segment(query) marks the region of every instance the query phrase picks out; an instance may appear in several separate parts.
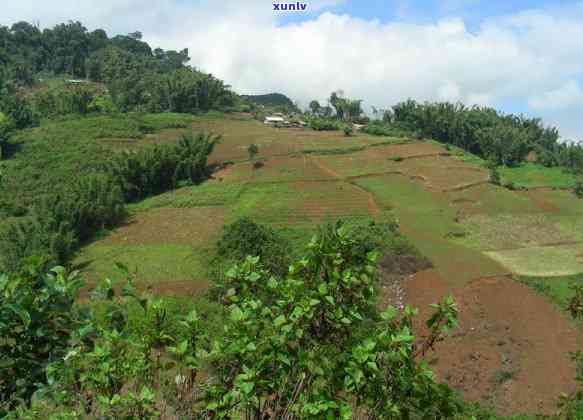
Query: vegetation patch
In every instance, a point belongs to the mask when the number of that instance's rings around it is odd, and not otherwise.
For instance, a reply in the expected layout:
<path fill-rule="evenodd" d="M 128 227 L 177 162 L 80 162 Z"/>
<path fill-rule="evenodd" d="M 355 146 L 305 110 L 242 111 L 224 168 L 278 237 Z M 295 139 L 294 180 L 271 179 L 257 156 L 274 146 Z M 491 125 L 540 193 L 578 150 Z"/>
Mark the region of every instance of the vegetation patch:
<path fill-rule="evenodd" d="M 380 177 L 356 179 L 356 184 L 374 194 L 380 205 L 391 209 L 397 219 L 402 230 L 410 240 L 425 256 L 429 258 L 443 278 L 452 285 L 461 285 L 480 276 L 502 274 L 508 272 L 505 268 L 476 250 L 448 238 L 450 233 L 459 231 L 459 226 L 456 221 L 456 210 L 447 204 L 446 198 L 441 194 L 429 192 L 417 183 L 401 175 L 387 175 Z"/>
<path fill-rule="evenodd" d="M 511 250 L 497 251 L 490 251 L 484 252 L 489 256 L 502 264 L 515 273 L 524 276 L 548 277 L 573 275 L 583 272 L 583 244 L 577 244 L 575 245 L 566 245 L 523 248 Z"/>
<path fill-rule="evenodd" d="M 540 188 L 544 187 L 551 188 L 574 188 L 576 181 L 576 175 L 564 168 L 560 167 L 547 167 L 534 163 L 523 163 L 519 165 L 510 167 L 501 167 L 500 172 L 502 176 L 502 184 L 512 183 L 519 188 Z"/>
<path fill-rule="evenodd" d="M 195 208 L 159 208 L 146 212 L 141 212 L 131 217 L 123 225 L 116 229 L 98 243 L 103 245 L 124 244 L 130 245 L 149 244 L 179 244 L 202 245 L 213 239 L 222 226 L 226 211 L 221 207 L 197 207 Z"/>
<path fill-rule="evenodd" d="M 188 186 L 150 197 L 139 202 L 128 205 L 129 212 L 136 212 L 159 208 L 190 208 L 214 206 L 225 206 L 235 204 L 245 188 L 245 183 L 233 183 L 223 182 L 216 179 L 211 179 L 199 185 L 193 186 Z"/>
<path fill-rule="evenodd" d="M 109 245 L 95 243 L 84 248 L 72 262 L 73 266 L 81 268 L 87 280 L 94 284 L 106 278 L 113 279 L 119 279 L 119 272 L 112 262 L 124 263 L 131 271 L 137 271 L 139 282 L 155 284 L 161 282 L 185 281 L 190 280 L 194 282 L 205 281 L 207 274 L 209 249 L 195 248 L 189 245 L 171 244 L 125 245 L 121 244 Z"/>
<path fill-rule="evenodd" d="M 534 214 L 500 214 L 496 215 L 476 214 L 463 219 L 461 224 L 468 234 L 462 241 L 469 244 L 475 244 L 481 249 L 497 250 L 524 247 L 555 244 L 574 241 L 578 238 L 555 225 L 552 219 L 542 213 Z"/>
<path fill-rule="evenodd" d="M 572 286 L 575 284 L 581 283 L 581 274 L 576 275 L 547 277 L 535 276 L 519 276 L 517 280 L 527 285 L 545 296 L 561 310 L 566 311 L 572 298 L 574 297 L 575 293 Z"/>

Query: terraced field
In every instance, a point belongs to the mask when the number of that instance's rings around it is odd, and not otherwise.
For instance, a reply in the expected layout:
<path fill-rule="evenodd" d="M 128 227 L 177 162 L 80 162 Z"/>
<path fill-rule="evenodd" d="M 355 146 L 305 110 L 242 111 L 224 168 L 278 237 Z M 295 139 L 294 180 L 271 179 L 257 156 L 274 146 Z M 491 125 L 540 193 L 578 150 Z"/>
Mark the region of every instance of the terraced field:
<path fill-rule="evenodd" d="M 347 138 L 341 132 L 316 132 L 311 130 L 279 129 L 268 127 L 244 115 L 196 117 L 191 128 L 221 134 L 223 140 L 210 159 L 215 162 L 233 161 L 232 165 L 215 174 L 214 178 L 199 186 L 184 188 L 151 198 L 134 206 L 131 228 L 122 228 L 116 233 L 85 248 L 79 258 L 94 261 L 86 267 L 98 277 L 99 255 L 104 247 L 116 247 L 118 258 L 137 263 L 143 253 L 132 250 L 126 259 L 123 246 L 189 246 L 195 255 L 204 255 L 223 225 L 245 215 L 285 230 L 293 237 L 300 237 L 315 224 L 341 217 L 380 217 L 389 210 L 397 215 L 404 231 L 433 262 L 445 281 L 453 285 L 459 285 L 479 277 L 513 273 L 523 275 L 574 274 L 583 271 L 580 248 L 583 207 L 569 192 L 542 189 L 516 192 L 488 184 L 488 171 L 479 165 L 480 159 L 447 150 L 435 142 L 359 135 Z M 167 129 L 156 135 L 137 141 L 158 142 L 174 139 L 185 129 Z M 247 146 L 253 143 L 259 145 L 261 167 L 255 168 L 248 159 Z M 520 178 L 533 174 L 533 183 L 545 180 L 530 166 L 519 170 Z M 140 238 L 133 242 L 119 239 L 127 229 L 141 232 Z M 154 283 L 168 279 L 144 273 Z M 204 271 L 199 267 L 193 273 L 193 280 L 198 280 Z M 152 217 L 152 208 L 166 216 Z M 180 238 L 164 233 L 173 228 Z M 175 264 L 177 272 L 182 273 L 183 264 Z M 192 260 L 185 265 L 192 270 Z"/>
<path fill-rule="evenodd" d="M 223 226 L 245 215 L 278 229 L 296 244 L 306 243 L 317 224 L 339 218 L 382 218 L 390 212 L 397 217 L 403 232 L 432 262 L 435 268 L 427 275 L 416 276 L 404 285 L 407 302 L 423 307 L 451 292 L 459 299 L 462 323 L 460 333 L 444 351 L 435 353 L 435 368 L 440 377 L 465 393 L 468 398 L 492 404 L 502 414 L 528 410 L 548 412 L 555 406 L 556 392 L 572 390 L 574 373 L 567 354 L 583 343 L 582 336 L 552 304 L 563 303 L 574 274 L 583 273 L 583 200 L 577 200 L 570 191 L 541 188 L 516 192 L 488 183 L 488 173 L 479 158 L 444 148 L 434 142 L 359 135 L 347 138 L 342 133 L 270 128 L 241 115 L 228 117 L 196 117 L 191 128 L 211 131 L 224 136 L 211 161 L 232 163 L 201 185 L 178 189 L 134 204 L 127 224 L 83 248 L 76 261 L 91 278 L 118 277 L 112 268 L 112 261 L 120 261 L 138 270 L 140 280 L 162 293 L 186 294 L 205 287 L 210 251 Z M 529 175 L 536 174 L 531 183 L 558 182 L 554 173 L 549 181 L 532 167 L 517 170 L 524 184 L 531 182 Z M 560 298 L 546 300 L 512 278 L 537 286 L 541 284 Z M 258 144 L 260 167 L 255 168 L 248 159 L 247 146 Z M 181 130 L 166 130 L 149 142 L 170 141 Z M 504 176 L 514 176 L 511 168 Z"/>

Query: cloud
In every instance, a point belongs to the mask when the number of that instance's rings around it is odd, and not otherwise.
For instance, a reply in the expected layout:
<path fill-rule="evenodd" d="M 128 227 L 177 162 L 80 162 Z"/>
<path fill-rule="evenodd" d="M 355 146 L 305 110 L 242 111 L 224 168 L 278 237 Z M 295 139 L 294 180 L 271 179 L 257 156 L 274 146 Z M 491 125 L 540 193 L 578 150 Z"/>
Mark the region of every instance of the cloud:
<path fill-rule="evenodd" d="M 147 41 L 166 48 L 189 48 L 192 64 L 224 79 L 238 91 L 245 93 L 284 92 L 304 105 L 314 98 L 322 100 L 332 91 L 341 88 L 351 97 L 364 99 L 366 105 L 385 107 L 409 97 L 419 100 L 460 100 L 470 104 L 491 105 L 504 108 L 510 103 L 521 111 L 532 112 L 560 125 L 564 135 L 583 138 L 583 122 L 574 117 L 583 110 L 580 85 L 583 77 L 583 3 L 560 7 L 528 10 L 516 14 L 485 19 L 470 30 L 464 20 L 455 16 L 431 21 L 382 22 L 326 11 L 342 1 L 326 0 L 308 2 L 312 11 L 319 9 L 318 13 L 306 15 L 304 21 L 282 24 L 279 16 L 272 12 L 271 2 L 266 0 L 235 1 L 187 0 L 160 2 L 149 0 L 103 0 L 99 2 L 77 2 L 62 0 L 41 3 L 22 0 L 3 5 L 2 20 L 38 20 L 47 25 L 72 18 L 81 20 L 91 28 L 101 27 L 123 33 L 141 29 Z M 447 6 L 452 11 L 474 0 L 450 0 Z M 402 8 L 412 8 L 411 1 L 398 0 Z M 569 112 L 557 112 L 568 108 Z"/>
<path fill-rule="evenodd" d="M 539 95 L 532 96 L 529 100 L 528 103 L 531 108 L 538 110 L 550 109 L 555 110 L 567 108 L 575 106 L 579 106 L 583 105 L 583 90 L 577 81 L 571 80 L 559 87 L 559 88 L 547 91 Z"/>

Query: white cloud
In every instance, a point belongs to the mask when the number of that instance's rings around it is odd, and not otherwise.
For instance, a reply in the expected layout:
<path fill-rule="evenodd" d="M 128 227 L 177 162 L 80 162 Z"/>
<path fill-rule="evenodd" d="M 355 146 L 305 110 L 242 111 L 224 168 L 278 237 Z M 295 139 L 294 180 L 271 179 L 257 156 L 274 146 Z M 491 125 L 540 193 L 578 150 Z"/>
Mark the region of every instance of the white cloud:
<path fill-rule="evenodd" d="M 224 79 L 240 92 L 253 93 L 280 91 L 305 104 L 312 98 L 325 98 L 333 90 L 341 88 L 350 96 L 365 99 L 367 105 L 386 106 L 409 97 L 421 100 L 456 100 L 483 105 L 523 104 L 568 131 L 564 135 L 583 138 L 583 123 L 572 119 L 583 109 L 579 81 L 583 78 L 583 3 L 550 9 L 526 11 L 518 14 L 485 20 L 477 30 L 469 31 L 462 19 L 452 18 L 421 24 L 372 21 L 324 12 L 303 22 L 281 26 L 269 0 L 225 0 L 220 2 L 205 0 L 162 2 L 142 0 L 107 0 L 79 3 L 72 0 L 56 0 L 49 2 L 23 0 L 3 5 L 2 21 L 19 19 L 38 20 L 47 25 L 72 18 L 81 20 L 91 28 L 102 27 L 119 32 L 141 30 L 148 41 L 167 48 L 189 48 L 193 64 Z M 338 4 L 338 0 L 309 1 L 312 10 Z M 450 7 L 455 9 L 461 1 L 455 0 Z M 555 112 L 562 106 L 570 112 Z M 408 1 L 399 0 L 404 8 Z"/>
<path fill-rule="evenodd" d="M 560 109 L 583 105 L 583 90 L 577 81 L 571 80 L 559 87 L 559 88 L 547 91 L 539 95 L 532 96 L 528 102 L 529 106 L 534 109 L 539 110 L 551 109 L 555 110 Z"/>

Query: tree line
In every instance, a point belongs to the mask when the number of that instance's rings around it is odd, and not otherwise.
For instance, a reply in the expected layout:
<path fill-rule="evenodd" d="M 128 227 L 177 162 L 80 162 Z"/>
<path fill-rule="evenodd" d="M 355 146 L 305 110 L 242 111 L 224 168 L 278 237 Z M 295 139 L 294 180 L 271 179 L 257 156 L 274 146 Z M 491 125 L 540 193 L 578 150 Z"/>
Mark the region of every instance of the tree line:
<path fill-rule="evenodd" d="M 561 141 L 558 128 L 545 125 L 541 119 L 522 115 L 505 114 L 491 107 L 467 106 L 461 103 L 438 102 L 434 103 L 429 102 L 421 103 L 410 99 L 399 103 L 387 109 L 373 109 L 372 119 L 365 115 L 362 106 L 362 101 L 346 98 L 341 90 L 331 94 L 325 107 L 315 100 L 310 102 L 308 114 L 311 127 L 316 130 L 340 130 L 347 124 L 357 123 L 366 125 L 363 129 L 367 134 L 399 137 L 430 138 L 443 143 L 454 145 L 488 160 L 492 165 L 512 166 L 522 163 L 533 151 L 537 163 L 548 167 L 559 166 L 564 167 L 579 174 L 583 173 L 583 145 L 570 141 Z"/>
<path fill-rule="evenodd" d="M 26 22 L 18 22 L 9 27 L 0 26 L 0 145 L 5 142 L 11 131 L 37 125 L 41 119 L 70 114 L 85 114 L 95 112 L 126 112 L 130 111 L 195 113 L 213 110 L 230 110 L 242 105 L 243 101 L 222 80 L 188 65 L 189 59 L 187 48 L 180 51 L 153 49 L 143 40 L 140 32 L 110 37 L 102 28 L 89 32 L 80 22 L 68 22 L 43 30 Z M 47 86 L 43 79 L 52 79 L 56 76 L 84 78 L 71 84 Z"/>

